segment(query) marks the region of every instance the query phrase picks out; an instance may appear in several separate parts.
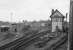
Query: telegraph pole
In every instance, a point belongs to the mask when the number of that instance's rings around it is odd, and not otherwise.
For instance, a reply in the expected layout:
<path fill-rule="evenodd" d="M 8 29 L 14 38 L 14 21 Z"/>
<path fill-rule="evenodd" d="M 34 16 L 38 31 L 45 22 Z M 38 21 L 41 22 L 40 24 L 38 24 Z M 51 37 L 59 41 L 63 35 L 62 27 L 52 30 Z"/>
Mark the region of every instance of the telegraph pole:
<path fill-rule="evenodd" d="M 72 41 L 73 35 L 73 30 L 72 32 L 73 28 L 72 26 L 73 24 L 72 19 L 73 21 L 72 16 L 73 18 L 73 0 L 70 0 L 70 8 L 69 21 L 69 30 L 68 37 L 69 45 L 68 43 L 69 47 L 68 46 L 69 49 L 67 50 L 72 50 L 73 48 L 73 43 L 72 45 L 73 39 Z"/>

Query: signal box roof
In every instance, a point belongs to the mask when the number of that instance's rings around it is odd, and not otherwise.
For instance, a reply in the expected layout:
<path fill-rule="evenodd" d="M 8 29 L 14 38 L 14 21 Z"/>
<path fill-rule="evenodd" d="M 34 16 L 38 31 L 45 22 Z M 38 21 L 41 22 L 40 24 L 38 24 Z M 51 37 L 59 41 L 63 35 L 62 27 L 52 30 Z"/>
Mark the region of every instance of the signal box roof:
<path fill-rule="evenodd" d="M 62 14 L 56 9 L 51 15 L 50 17 L 52 18 L 53 17 L 64 18 L 66 17 Z"/>

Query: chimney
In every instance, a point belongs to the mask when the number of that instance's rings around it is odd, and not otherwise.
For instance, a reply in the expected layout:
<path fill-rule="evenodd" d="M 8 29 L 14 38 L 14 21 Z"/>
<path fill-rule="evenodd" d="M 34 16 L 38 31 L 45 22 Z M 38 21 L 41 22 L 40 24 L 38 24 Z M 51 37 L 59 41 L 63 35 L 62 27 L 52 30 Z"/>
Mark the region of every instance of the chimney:
<path fill-rule="evenodd" d="M 54 9 L 52 9 L 52 15 L 54 13 Z"/>
<path fill-rule="evenodd" d="M 67 20 L 68 12 L 67 14 L 66 12 L 66 22 Z"/>
<path fill-rule="evenodd" d="M 66 13 L 66 19 L 68 14 L 69 13 Z"/>

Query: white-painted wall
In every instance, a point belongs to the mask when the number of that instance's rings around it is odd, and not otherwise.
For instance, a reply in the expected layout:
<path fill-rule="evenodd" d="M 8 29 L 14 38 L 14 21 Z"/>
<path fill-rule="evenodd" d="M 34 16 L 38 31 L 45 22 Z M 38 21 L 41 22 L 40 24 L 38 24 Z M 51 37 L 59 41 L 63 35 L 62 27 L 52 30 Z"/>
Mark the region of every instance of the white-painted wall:
<path fill-rule="evenodd" d="M 52 21 L 52 32 L 55 32 L 56 31 L 56 27 L 57 25 L 59 29 L 62 30 L 62 18 L 53 18 Z"/>

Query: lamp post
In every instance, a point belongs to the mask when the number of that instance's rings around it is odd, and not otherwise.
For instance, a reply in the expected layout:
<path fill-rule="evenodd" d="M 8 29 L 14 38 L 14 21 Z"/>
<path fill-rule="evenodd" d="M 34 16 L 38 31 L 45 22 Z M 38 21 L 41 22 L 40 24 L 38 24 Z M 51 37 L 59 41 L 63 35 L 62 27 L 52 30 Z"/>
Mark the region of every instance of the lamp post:
<path fill-rule="evenodd" d="M 10 15 L 11 15 L 10 19 L 12 23 L 12 21 L 13 13 L 12 11 Z"/>

